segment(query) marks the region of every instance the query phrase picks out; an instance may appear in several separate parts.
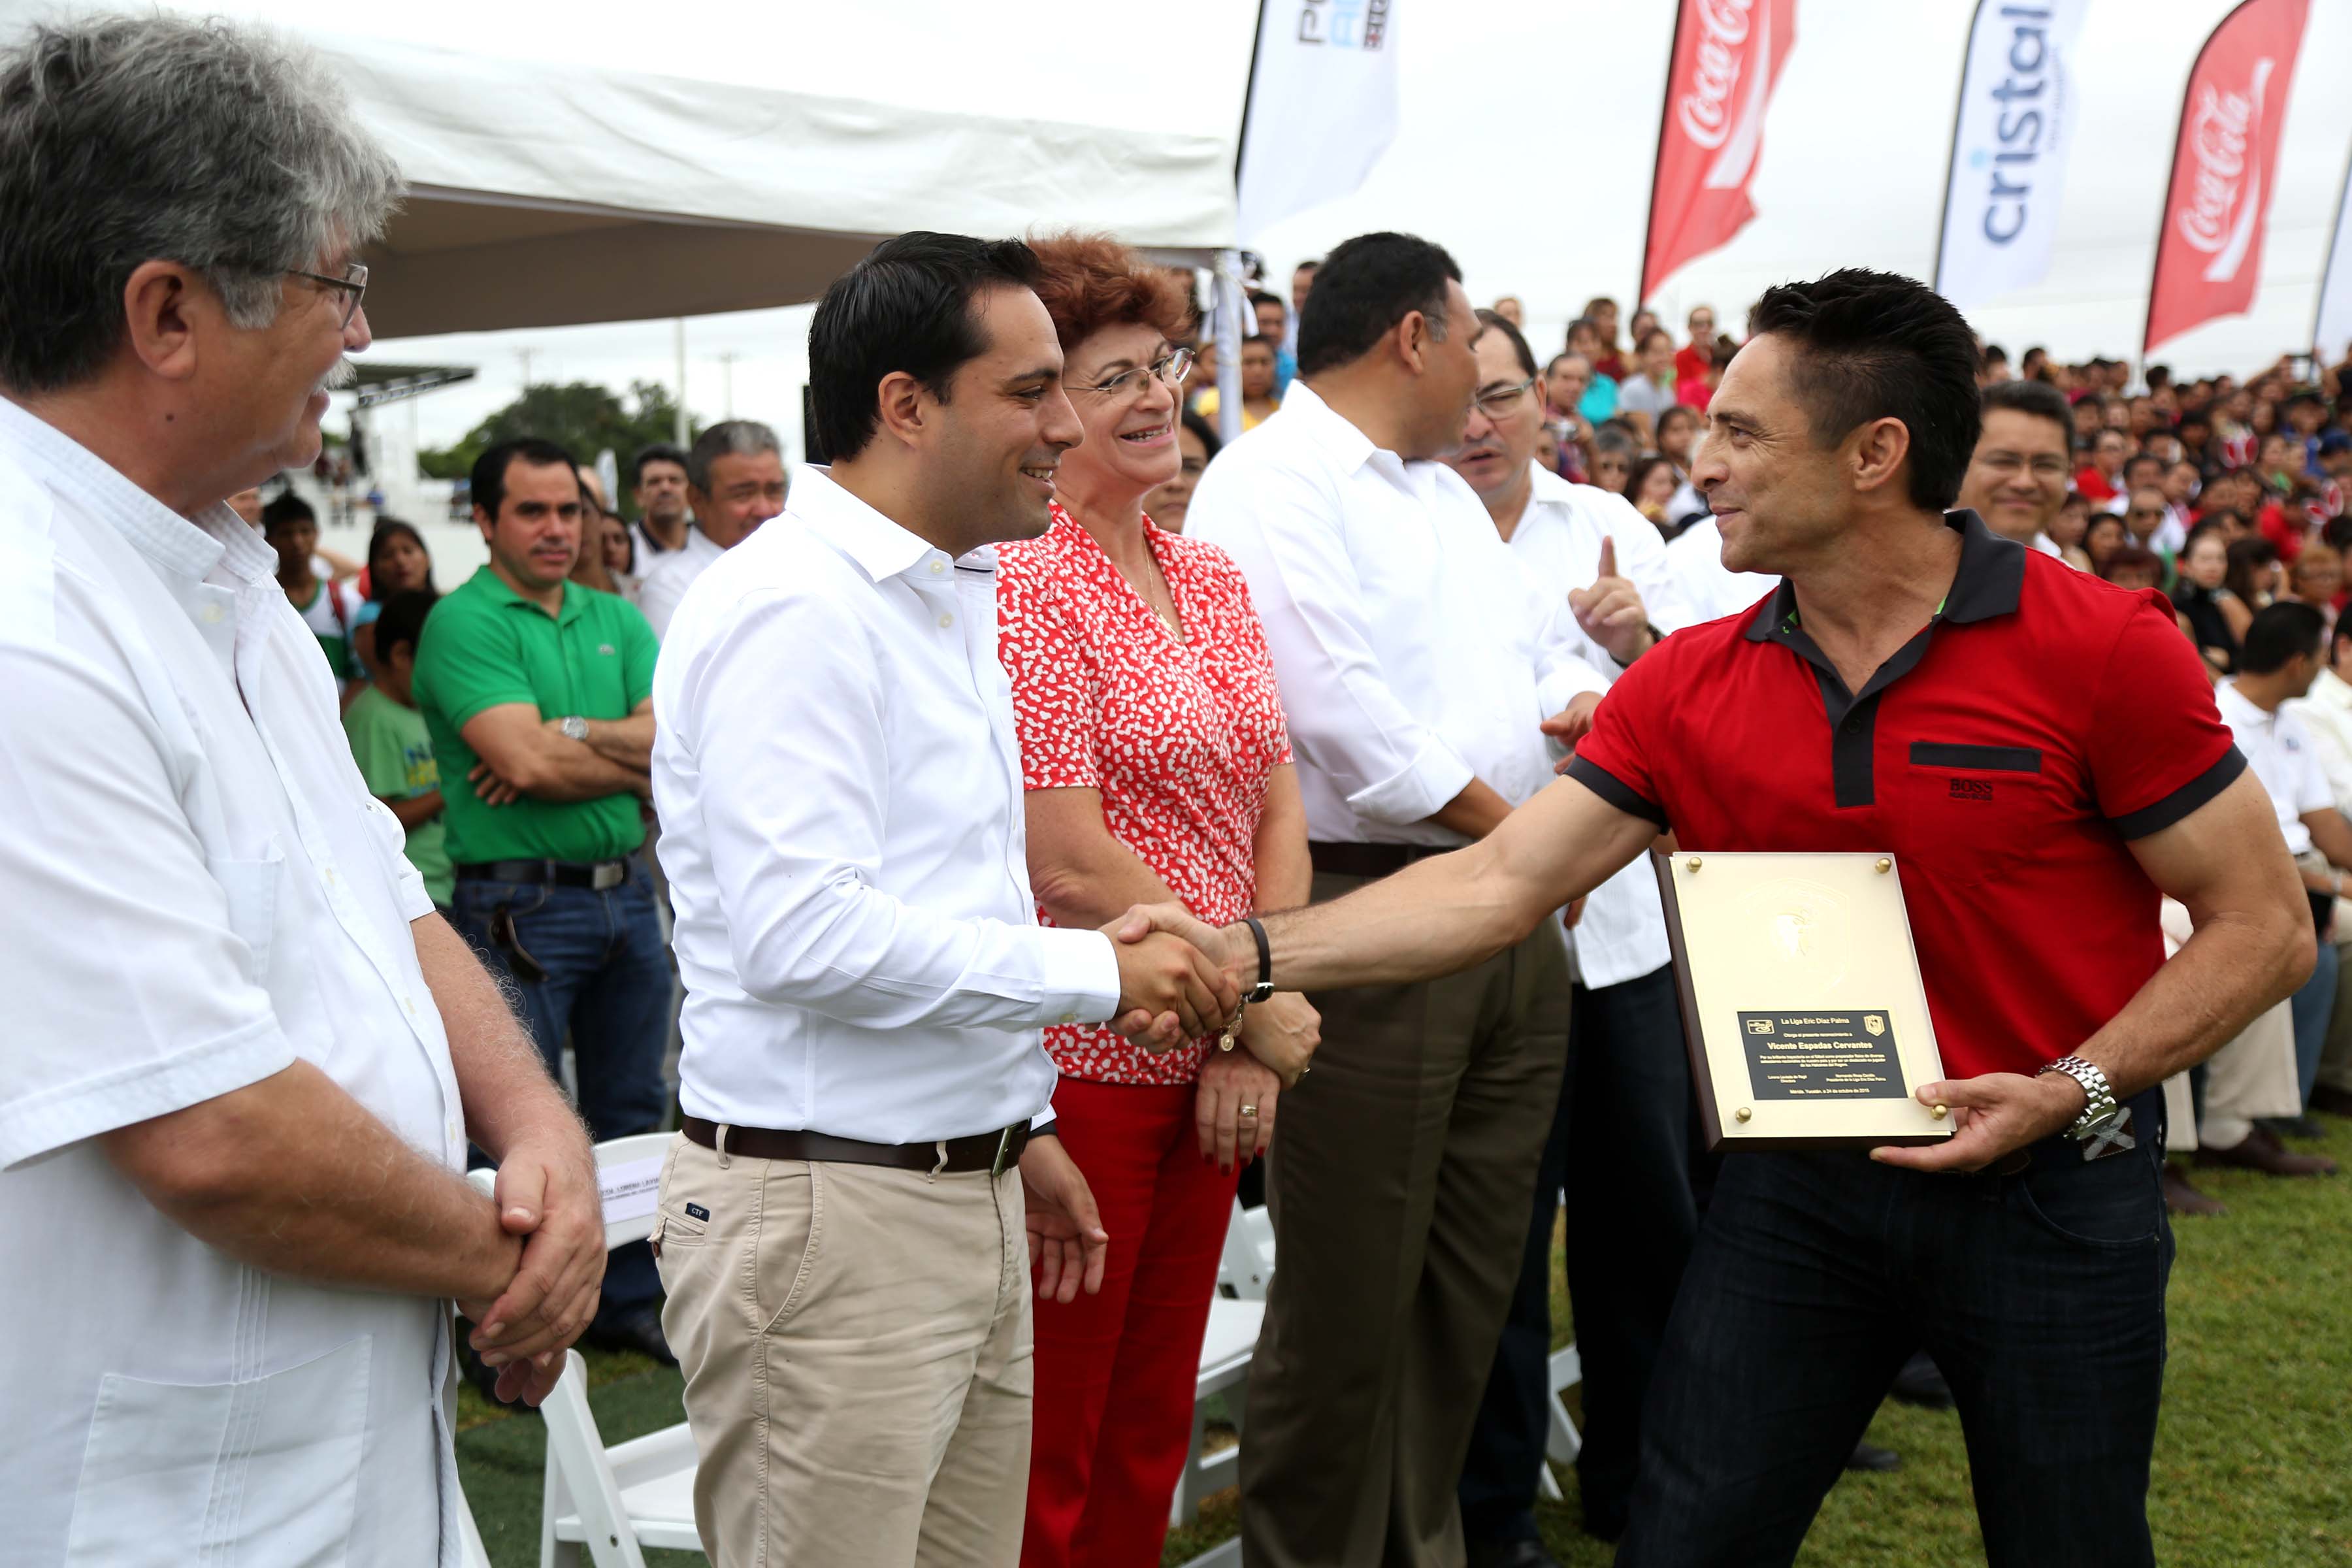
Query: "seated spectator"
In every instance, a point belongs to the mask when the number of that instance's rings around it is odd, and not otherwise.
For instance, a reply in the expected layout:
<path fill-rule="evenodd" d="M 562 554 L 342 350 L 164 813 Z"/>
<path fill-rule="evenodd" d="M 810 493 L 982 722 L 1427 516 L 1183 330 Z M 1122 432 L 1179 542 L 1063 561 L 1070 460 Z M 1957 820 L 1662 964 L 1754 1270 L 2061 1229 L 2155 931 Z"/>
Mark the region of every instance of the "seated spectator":
<path fill-rule="evenodd" d="M 1715 314 L 1712 306 L 1701 305 L 1692 309 L 1686 319 L 1688 339 L 1685 345 L 1675 353 L 1675 372 L 1678 384 L 1705 380 L 1720 365 L 1714 353 L 1716 331 Z"/>
<path fill-rule="evenodd" d="M 420 531 L 411 524 L 394 518 L 381 518 L 371 535 L 365 574 L 367 596 L 352 619 L 352 647 L 360 679 L 373 679 L 376 668 L 374 624 L 385 601 L 403 593 L 422 593 L 429 602 L 440 594 L 433 580 L 430 552 Z"/>
<path fill-rule="evenodd" d="M 1199 415 L 1187 409 L 1181 415 L 1176 437 L 1181 459 L 1177 473 L 1154 489 L 1145 500 L 1145 510 L 1157 526 L 1169 532 L 1181 533 L 1193 491 L 1206 468 L 1223 447 L 1215 429 Z"/>
<path fill-rule="evenodd" d="M 1691 482 L 1690 473 L 1695 451 L 1707 419 L 1702 409 L 1683 404 L 1660 415 L 1657 423 L 1657 443 L 1659 453 L 1674 466 L 1677 488 L 1666 506 L 1666 520 L 1678 529 L 1707 510 L 1706 501 Z"/>
<path fill-rule="evenodd" d="M 2083 455 L 2084 462 L 2087 464 L 2096 439 L 2103 427 L 2096 398 L 2085 396 L 2074 400 L 2069 409 L 2074 446 Z"/>
<path fill-rule="evenodd" d="M 2168 519 L 2168 504 L 2161 489 L 2152 483 L 2126 491 L 2126 504 L 2120 510 L 2130 542 L 2142 548 L 2160 553 L 2158 543 Z"/>
<path fill-rule="evenodd" d="M 1523 302 L 1517 295 L 1505 295 L 1496 300 L 1492 307 L 1494 313 L 1511 322 L 1515 328 L 1524 328 L 1525 311 Z"/>
<path fill-rule="evenodd" d="M 1634 462 L 1641 457 L 1641 443 L 1622 422 L 1612 421 L 1596 426 L 1591 444 L 1588 460 L 1588 482 L 1600 489 L 1627 495 Z"/>
<path fill-rule="evenodd" d="M 2109 553 L 2104 570 L 2098 574 L 2110 583 L 2127 589 L 2161 588 L 2164 580 L 2165 563 L 2152 552 L 2137 544 L 2125 543 Z"/>
<path fill-rule="evenodd" d="M 1680 483 L 1671 460 L 1655 454 L 1641 458 L 1633 467 L 1622 492 L 1641 514 L 1656 527 L 1664 537 L 1670 540 L 1678 531 L 1667 511 Z"/>
<path fill-rule="evenodd" d="M 2336 601 L 2344 587 L 2344 557 L 2334 546 L 2316 539 L 2306 544 L 2288 572 L 2289 589 L 2284 600 L 2309 605 L 2320 611 L 2331 635 L 2336 617 Z"/>
<path fill-rule="evenodd" d="M 785 508 L 787 482 L 774 430 L 757 421 L 730 420 L 709 426 L 698 436 L 688 456 L 688 494 L 695 521 L 685 546 L 661 560 L 647 572 L 638 587 L 636 604 L 657 638 L 664 637 L 688 588 L 711 563 Z"/>
<path fill-rule="evenodd" d="M 2329 933 L 2336 900 L 2347 894 L 2346 867 L 2352 867 L 2352 825 L 2337 808 L 2316 746 L 2298 714 L 2281 710 L 2288 701 L 2306 697 L 2323 668 L 2325 641 L 2321 614 L 2311 605 L 2280 603 L 2257 612 L 2247 633 L 2236 679 L 2216 689 L 2216 704 L 2249 765 L 2270 795 L 2289 851 L 2295 856 L 2319 938 L 2317 963 L 2307 982 L 2290 998 L 2301 1100 L 2307 1105 L 2322 1056 L 2337 980 L 2337 955 Z M 2273 1169 L 2277 1133 L 2316 1135 L 2318 1130 L 2298 1117 L 2254 1127 L 2252 1136 L 2271 1135 L 2267 1150 L 2257 1142 L 2223 1149 L 2200 1140 L 2200 1159 L 2210 1152 L 2221 1163 Z"/>
<path fill-rule="evenodd" d="M 2233 671 L 2241 643 L 2253 613 L 2227 585 L 2229 526 L 2235 514 L 2222 512 L 2201 522 L 2191 533 L 2177 563 L 2178 574 L 2172 596 L 2177 610 L 2187 619 L 2191 636 L 2213 672 L 2225 675 Z"/>
<path fill-rule="evenodd" d="M 1594 426 L 1616 416 L 1618 383 L 1613 379 L 1599 374 L 1588 351 L 1573 348 L 1553 359 L 1546 373 L 1547 396 L 1555 411 L 1576 415 Z M 1579 340 L 1578 327 L 1582 329 L 1583 342 L 1595 341 L 1590 322 L 1579 322 L 1570 331 L 1571 342 Z"/>
<path fill-rule="evenodd" d="M 451 904 L 455 873 L 446 847 L 439 773 L 427 726 L 415 701 L 412 682 L 417 642 L 436 595 L 411 589 L 369 602 L 378 613 L 372 623 L 374 677 L 343 712 L 342 722 L 359 773 L 369 792 L 394 812 L 405 833 L 404 854 L 422 879 L 434 904 L 446 915 Z"/>
<path fill-rule="evenodd" d="M 2120 493 L 2123 468 L 2128 448 L 2127 438 L 2118 430 L 2100 429 L 2089 439 L 2089 459 L 2076 471 L 2074 487 L 2096 506 L 2105 506 Z M 2078 429 L 2083 405 L 2076 405 Z"/>
<path fill-rule="evenodd" d="M 355 590 L 319 573 L 316 561 L 318 532 L 315 510 L 308 502 L 289 491 L 268 504 L 262 514 L 264 537 L 279 556 L 278 582 L 316 637 L 339 688 L 360 677 L 351 640 L 362 601 Z"/>
<path fill-rule="evenodd" d="M 1288 308 L 1280 298 L 1270 293 L 1261 291 L 1251 293 L 1250 298 L 1256 323 L 1256 333 L 1275 346 L 1274 395 L 1277 403 L 1286 395 L 1297 370 L 1295 354 L 1291 343 Z"/>
<path fill-rule="evenodd" d="M 1592 325 L 1593 342 L 1581 349 L 1572 341 L 1569 344 L 1570 351 L 1586 353 L 1591 359 L 1597 374 L 1605 376 L 1616 383 L 1622 383 L 1632 372 L 1619 342 L 1619 307 L 1612 298 L 1601 296 L 1589 301 L 1581 318 Z"/>
<path fill-rule="evenodd" d="M 1986 345 L 1983 351 L 1979 377 L 1980 386 L 1989 386 L 2011 380 L 2012 373 L 2006 351 L 1998 344 Z"/>
<path fill-rule="evenodd" d="M 2329 668 L 2320 672 L 2305 698 L 2288 700 L 2284 710 L 2297 716 L 2310 734 L 2339 812 L 2352 813 L 2352 618 L 2338 618 L 2331 637 Z M 2339 1117 L 2352 1117 L 2352 987 L 2343 982 L 2344 948 L 2352 942 L 2352 905 L 2339 900 L 2331 933 L 2339 954 L 2339 980 L 2336 997 L 2316 1079 L 2309 1097 L 2309 1109 Z"/>
<path fill-rule="evenodd" d="M 2113 552 L 2129 541 L 2122 519 L 2110 512 L 2095 510 L 2089 514 L 2082 546 L 2094 573 L 2103 574 L 2107 559 Z"/>
<path fill-rule="evenodd" d="M 2225 585 L 2246 607 L 2254 616 L 2273 603 L 2284 586 L 2284 570 L 2279 552 L 2269 539 L 2250 537 L 2234 541 L 2228 547 Z"/>
<path fill-rule="evenodd" d="M 1673 373 L 1674 344 L 1670 335 L 1654 327 L 1636 343 L 1640 373 L 1623 379 L 1618 388 L 1619 415 L 1630 418 L 1640 436 L 1654 444 L 1655 417 L 1678 402 Z"/>
<path fill-rule="evenodd" d="M 1274 351 L 1271 341 L 1257 334 L 1245 339 L 1240 348 L 1242 409 L 1241 427 L 1245 433 L 1276 412 L 1280 405 L 1276 391 Z M 1195 411 L 1214 424 L 1221 405 L 1219 389 L 1212 384 L 1195 398 Z"/>

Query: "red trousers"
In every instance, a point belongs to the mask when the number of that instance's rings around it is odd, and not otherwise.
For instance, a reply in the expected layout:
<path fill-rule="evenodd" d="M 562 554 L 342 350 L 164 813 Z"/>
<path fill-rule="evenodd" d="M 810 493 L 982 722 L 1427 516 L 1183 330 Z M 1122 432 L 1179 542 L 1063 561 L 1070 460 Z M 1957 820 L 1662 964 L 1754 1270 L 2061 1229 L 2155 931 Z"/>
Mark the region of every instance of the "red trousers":
<path fill-rule="evenodd" d="M 1200 1352 L 1237 1179 L 1202 1156 L 1194 1126 L 1194 1086 L 1135 1086 L 1065 1079 L 1055 1089 L 1055 1131 L 1090 1185 L 1109 1239 L 1102 1289 L 1067 1303 L 1035 1303 L 1034 1436 L 1022 1568 L 1130 1568 L 1160 1562 L 1173 1493 L 1189 1449 Z"/>

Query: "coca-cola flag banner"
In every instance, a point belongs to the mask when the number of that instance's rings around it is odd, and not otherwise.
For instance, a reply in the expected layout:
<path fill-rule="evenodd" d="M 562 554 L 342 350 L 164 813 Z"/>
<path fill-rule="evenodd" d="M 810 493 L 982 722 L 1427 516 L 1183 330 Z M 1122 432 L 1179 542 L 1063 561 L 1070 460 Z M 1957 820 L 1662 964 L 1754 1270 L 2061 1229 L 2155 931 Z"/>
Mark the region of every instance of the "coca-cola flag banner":
<path fill-rule="evenodd" d="M 2042 280 L 2050 267 L 2076 113 L 2075 41 L 2090 0 L 1979 0 L 1972 26 L 1952 146 L 1935 287 L 1963 311 Z"/>
<path fill-rule="evenodd" d="M 2244 0 L 2215 28 L 2199 55 L 2189 79 L 2157 253 L 2144 344 L 2146 353 L 2206 321 L 2251 308 L 2258 277 L 2287 100 L 2307 16 L 2308 0 Z"/>
<path fill-rule="evenodd" d="M 1657 150 L 1640 293 L 1646 303 L 1662 282 L 1684 264 L 1727 243 L 1756 216 L 1748 193 L 1761 147 L 1764 117 L 1794 38 L 1795 0 L 1681 0 Z"/>
<path fill-rule="evenodd" d="M 1239 239 L 1248 246 L 1282 217 L 1355 191 L 1394 138 L 1398 113 L 1395 17 L 1398 0 L 1264 0 L 1244 118 L 1237 190 Z"/>

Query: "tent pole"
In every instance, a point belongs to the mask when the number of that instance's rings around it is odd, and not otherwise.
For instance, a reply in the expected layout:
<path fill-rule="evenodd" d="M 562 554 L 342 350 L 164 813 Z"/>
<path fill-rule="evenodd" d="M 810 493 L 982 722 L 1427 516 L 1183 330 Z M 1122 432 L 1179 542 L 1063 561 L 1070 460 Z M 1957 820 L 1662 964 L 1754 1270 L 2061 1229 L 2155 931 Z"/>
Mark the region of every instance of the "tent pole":
<path fill-rule="evenodd" d="M 687 447 L 690 442 L 686 389 L 687 374 L 686 323 L 683 316 L 674 320 L 674 340 L 677 389 L 674 431 L 676 444 L 681 447 Z"/>
<path fill-rule="evenodd" d="M 1217 252 L 1213 307 L 1218 356 L 1217 374 L 1219 437 L 1221 443 L 1231 443 L 1242 431 L 1242 395 L 1238 360 L 1244 300 L 1241 284 L 1241 258 L 1239 250 L 1226 249 Z"/>

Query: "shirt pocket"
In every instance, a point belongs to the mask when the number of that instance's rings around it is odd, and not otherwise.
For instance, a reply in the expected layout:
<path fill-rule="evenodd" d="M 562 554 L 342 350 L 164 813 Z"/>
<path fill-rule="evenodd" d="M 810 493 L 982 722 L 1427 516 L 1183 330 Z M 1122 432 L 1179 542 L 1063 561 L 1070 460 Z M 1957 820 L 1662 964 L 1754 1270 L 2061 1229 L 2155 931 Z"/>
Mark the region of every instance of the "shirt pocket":
<path fill-rule="evenodd" d="M 224 890 L 228 928 L 247 947 L 244 977 L 256 984 L 264 984 L 268 972 L 275 935 L 277 909 L 287 866 L 282 854 L 261 859 L 212 858 L 206 868 Z"/>
<path fill-rule="evenodd" d="M 364 1336 L 282 1372 L 239 1382 L 211 1384 L 167 1384 L 110 1373 L 102 1378 L 76 1491 L 65 1560 L 66 1568 L 113 1568 L 208 1560 L 333 1568 L 349 1561 L 367 1422 L 372 1336 Z"/>
<path fill-rule="evenodd" d="M 1974 887 L 2002 877 L 2036 850 L 2055 814 L 2053 804 L 2057 784 L 2046 769 L 2043 751 L 2031 745 L 1922 741 L 1911 742 L 1898 788 L 1907 845 L 1906 864 L 1922 867 L 1935 880 L 1949 888 Z"/>

